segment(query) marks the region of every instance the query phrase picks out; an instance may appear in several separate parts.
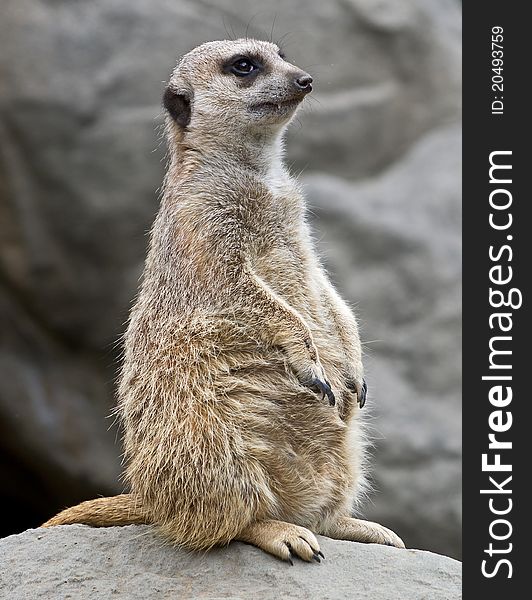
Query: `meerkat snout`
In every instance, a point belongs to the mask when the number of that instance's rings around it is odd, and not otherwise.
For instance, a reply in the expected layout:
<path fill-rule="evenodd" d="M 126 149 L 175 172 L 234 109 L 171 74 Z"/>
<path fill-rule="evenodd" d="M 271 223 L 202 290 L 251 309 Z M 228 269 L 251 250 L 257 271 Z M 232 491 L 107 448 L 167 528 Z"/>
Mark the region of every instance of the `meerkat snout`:
<path fill-rule="evenodd" d="M 299 75 L 295 80 L 295 84 L 297 88 L 298 88 L 305 93 L 308 93 L 312 91 L 312 87 L 313 79 L 309 74 L 305 73 Z"/>

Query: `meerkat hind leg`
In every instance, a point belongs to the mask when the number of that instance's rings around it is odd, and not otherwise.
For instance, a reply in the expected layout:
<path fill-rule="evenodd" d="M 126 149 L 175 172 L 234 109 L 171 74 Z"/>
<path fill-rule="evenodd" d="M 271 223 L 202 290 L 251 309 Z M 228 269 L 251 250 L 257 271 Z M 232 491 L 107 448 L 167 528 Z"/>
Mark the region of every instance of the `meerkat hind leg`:
<path fill-rule="evenodd" d="M 245 528 L 235 539 L 247 543 L 254 545 L 275 556 L 292 564 L 292 557 L 297 556 L 302 559 L 309 562 L 313 560 L 320 562 L 320 557 L 324 558 L 316 538 L 308 529 L 286 522 L 275 520 L 266 520 L 262 521 L 255 521 Z"/>
<path fill-rule="evenodd" d="M 403 541 L 391 530 L 377 523 L 348 517 L 340 517 L 334 524 L 329 526 L 319 533 L 334 539 L 367 543 L 373 543 L 405 548 Z"/>

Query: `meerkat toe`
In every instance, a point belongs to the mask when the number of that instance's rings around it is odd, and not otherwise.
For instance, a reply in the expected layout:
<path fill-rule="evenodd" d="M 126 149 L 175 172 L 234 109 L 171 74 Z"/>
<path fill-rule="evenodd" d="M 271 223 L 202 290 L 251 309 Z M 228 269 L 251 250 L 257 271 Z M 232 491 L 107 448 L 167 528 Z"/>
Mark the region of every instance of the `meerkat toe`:
<path fill-rule="evenodd" d="M 297 556 L 302 559 L 308 562 L 313 561 L 315 553 L 312 549 L 310 545 L 302 537 L 296 538 L 291 537 L 291 539 L 286 541 L 285 543 L 289 548 L 292 554 Z"/>
<path fill-rule="evenodd" d="M 404 542 L 402 541 L 400 537 L 391 530 L 377 523 L 363 521 L 366 529 L 362 541 L 369 543 L 373 543 L 391 546 L 399 548 L 405 548 Z"/>
<path fill-rule="evenodd" d="M 384 544 L 387 545 L 399 548 L 405 548 L 405 544 L 401 538 L 391 530 L 381 526 L 384 531 L 383 535 L 384 535 L 385 540 Z"/>
<path fill-rule="evenodd" d="M 317 559 L 317 562 L 321 562 L 318 554 L 319 550 L 319 545 L 316 538 L 310 531 L 298 526 L 293 526 L 284 533 L 284 542 L 289 548 L 292 555 L 295 555 L 304 560 L 310 562 Z"/>
<path fill-rule="evenodd" d="M 373 523 L 367 522 L 369 525 L 366 533 L 367 539 L 363 540 L 369 543 L 373 543 L 391 546 L 399 548 L 405 548 L 405 545 L 401 538 L 391 530 L 377 523 Z"/>
<path fill-rule="evenodd" d="M 320 550 L 319 544 L 314 534 L 305 528 L 289 523 L 271 520 L 252 524 L 236 539 L 252 544 L 281 559 L 293 564 L 292 558 L 297 557 L 308 562 L 315 561 L 319 562 L 323 555 Z"/>
<path fill-rule="evenodd" d="M 323 531 L 324 535 L 337 539 L 367 543 L 373 543 L 392 546 L 399 548 L 405 548 L 404 541 L 391 530 L 377 523 L 348 517 L 341 518 L 325 531 Z"/>
<path fill-rule="evenodd" d="M 365 379 L 362 379 L 360 382 L 354 379 L 348 378 L 345 383 L 346 386 L 349 390 L 357 395 L 357 402 L 361 408 L 365 405 L 367 397 L 368 389 Z"/>
<path fill-rule="evenodd" d="M 317 378 L 313 378 L 305 384 L 309 388 L 314 391 L 321 396 L 321 400 L 324 400 L 325 396 L 327 396 L 330 405 L 334 406 L 336 401 L 335 396 L 331 388 L 329 383 L 327 381 L 323 381 Z"/>

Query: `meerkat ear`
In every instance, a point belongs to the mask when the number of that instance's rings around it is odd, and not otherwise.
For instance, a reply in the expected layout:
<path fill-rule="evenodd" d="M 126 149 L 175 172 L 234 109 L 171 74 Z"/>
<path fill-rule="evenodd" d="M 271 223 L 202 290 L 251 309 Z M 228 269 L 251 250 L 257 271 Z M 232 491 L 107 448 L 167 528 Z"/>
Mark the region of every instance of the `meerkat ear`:
<path fill-rule="evenodd" d="M 178 125 L 184 128 L 189 125 L 191 118 L 191 93 L 187 90 L 184 89 L 176 90 L 168 86 L 165 90 L 163 97 L 163 106 Z"/>

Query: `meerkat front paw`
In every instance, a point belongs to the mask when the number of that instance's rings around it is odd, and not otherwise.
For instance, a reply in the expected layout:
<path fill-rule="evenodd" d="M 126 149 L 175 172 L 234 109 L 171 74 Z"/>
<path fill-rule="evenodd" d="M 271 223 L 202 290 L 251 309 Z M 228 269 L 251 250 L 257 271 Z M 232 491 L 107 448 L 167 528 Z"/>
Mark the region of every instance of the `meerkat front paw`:
<path fill-rule="evenodd" d="M 313 378 L 309 380 L 301 382 L 314 392 L 321 396 L 321 400 L 324 400 L 325 396 L 327 396 L 330 406 L 334 406 L 336 402 L 335 396 L 328 381 L 317 378 Z"/>
<path fill-rule="evenodd" d="M 351 378 L 346 378 L 346 386 L 349 390 L 357 395 L 357 401 L 361 409 L 364 406 L 366 402 L 368 390 L 367 384 L 364 378 L 361 379 L 361 381 Z"/>
<path fill-rule="evenodd" d="M 235 540 L 252 544 L 273 555 L 293 565 L 292 557 L 296 556 L 308 562 L 314 560 L 318 563 L 324 556 L 320 550 L 319 544 L 314 534 L 307 529 L 290 523 L 276 520 L 267 520 L 252 522 Z"/>
<path fill-rule="evenodd" d="M 336 522 L 325 529 L 322 533 L 327 536 L 335 539 L 360 542 L 365 543 L 373 543 L 393 546 L 399 548 L 405 548 L 404 542 L 391 530 L 377 523 L 348 517 L 341 517 Z"/>
<path fill-rule="evenodd" d="M 318 356 L 317 351 L 313 345 L 307 345 L 308 352 L 304 353 L 287 351 L 287 356 L 289 364 L 301 384 L 320 396 L 322 400 L 327 397 L 330 405 L 334 406 L 336 401 L 335 396 L 329 383 L 326 378 L 325 373 Z"/>

